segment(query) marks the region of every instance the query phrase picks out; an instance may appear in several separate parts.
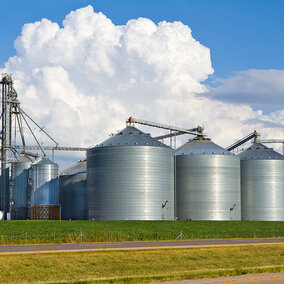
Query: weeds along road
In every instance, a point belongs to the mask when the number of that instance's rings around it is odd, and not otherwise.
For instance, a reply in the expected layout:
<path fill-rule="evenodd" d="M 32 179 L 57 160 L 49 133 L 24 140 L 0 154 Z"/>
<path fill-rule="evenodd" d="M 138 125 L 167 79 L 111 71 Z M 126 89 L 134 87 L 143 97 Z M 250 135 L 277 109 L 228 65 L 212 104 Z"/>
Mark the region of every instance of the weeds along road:
<path fill-rule="evenodd" d="M 0 246 L 0 255 L 15 254 L 44 253 L 65 252 L 88 251 L 113 250 L 123 250 L 146 249 L 178 248 L 203 247 L 220 247 L 229 246 L 252 245 L 263 245 L 284 244 L 284 238 L 264 238 L 262 239 L 233 239 L 211 240 L 200 240 L 178 241 L 159 241 L 137 242 L 127 242 L 105 243 L 86 243 L 64 244 L 35 245 L 26 245 L 4 246 Z"/>

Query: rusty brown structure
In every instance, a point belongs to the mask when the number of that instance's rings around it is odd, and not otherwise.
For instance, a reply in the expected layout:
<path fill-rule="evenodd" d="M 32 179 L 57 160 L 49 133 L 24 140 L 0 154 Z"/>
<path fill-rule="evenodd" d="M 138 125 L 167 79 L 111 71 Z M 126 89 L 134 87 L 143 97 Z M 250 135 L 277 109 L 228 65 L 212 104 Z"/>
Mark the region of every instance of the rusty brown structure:
<path fill-rule="evenodd" d="M 60 206 L 32 206 L 30 209 L 30 219 L 33 220 L 60 220 Z"/>

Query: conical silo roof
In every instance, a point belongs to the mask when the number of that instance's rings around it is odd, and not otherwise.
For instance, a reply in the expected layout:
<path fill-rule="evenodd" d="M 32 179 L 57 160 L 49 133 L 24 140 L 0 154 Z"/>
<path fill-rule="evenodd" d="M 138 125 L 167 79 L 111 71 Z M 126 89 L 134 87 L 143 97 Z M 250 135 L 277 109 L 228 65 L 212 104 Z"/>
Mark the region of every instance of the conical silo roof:
<path fill-rule="evenodd" d="M 127 126 L 127 127 L 120 131 L 119 132 L 103 142 L 95 146 L 98 147 L 109 147 L 130 146 L 146 146 L 163 147 L 170 148 L 170 147 L 162 143 L 150 136 L 150 134 L 147 134 L 136 128 L 131 126 Z"/>
<path fill-rule="evenodd" d="M 284 160 L 284 156 L 279 153 L 278 153 L 271 148 L 269 148 L 266 146 L 262 144 L 258 143 L 254 143 L 246 149 L 239 154 L 237 155 L 239 156 L 241 160 L 269 160 L 267 159 L 274 160 Z"/>
<path fill-rule="evenodd" d="M 190 140 L 182 146 L 176 151 L 176 155 L 230 155 L 234 156 L 234 154 L 219 146 L 207 138 L 197 138 Z"/>
<path fill-rule="evenodd" d="M 22 156 L 19 160 L 14 160 L 13 163 L 31 163 L 34 161 L 26 156 Z"/>
<path fill-rule="evenodd" d="M 39 159 L 32 163 L 34 164 L 31 165 L 40 165 L 49 164 L 58 166 L 58 164 L 52 161 L 47 158 L 42 158 L 40 159 Z"/>
<path fill-rule="evenodd" d="M 21 157 L 22 158 L 18 161 L 21 162 L 32 162 L 32 160 L 26 156 L 25 156 Z"/>
<path fill-rule="evenodd" d="M 82 160 L 81 160 L 76 163 L 70 167 L 61 172 L 60 175 L 70 175 L 81 174 L 86 173 L 86 159 Z"/>

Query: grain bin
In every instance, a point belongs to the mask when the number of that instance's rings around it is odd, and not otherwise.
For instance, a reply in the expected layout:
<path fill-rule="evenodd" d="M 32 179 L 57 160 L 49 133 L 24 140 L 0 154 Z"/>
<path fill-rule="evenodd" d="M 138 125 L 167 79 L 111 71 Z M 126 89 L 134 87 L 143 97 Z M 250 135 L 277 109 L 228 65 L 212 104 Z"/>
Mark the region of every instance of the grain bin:
<path fill-rule="evenodd" d="M 254 143 L 249 147 L 238 155 L 241 161 L 241 193 L 242 215 L 242 220 L 277 221 L 284 221 L 284 156 L 259 143 Z"/>
<path fill-rule="evenodd" d="M 25 156 L 18 161 L 12 162 L 12 174 L 11 178 L 12 192 L 12 200 L 11 204 L 12 204 L 11 216 L 13 220 L 24 220 L 28 218 L 28 205 L 29 197 L 28 187 L 29 169 L 32 163 L 31 159 Z"/>
<path fill-rule="evenodd" d="M 88 213 L 89 219 L 106 220 L 174 220 L 174 153 L 173 149 L 156 140 L 149 135 L 132 126 L 127 127 L 94 148 L 88 149 L 87 154 L 87 182 L 88 204 Z"/>
<path fill-rule="evenodd" d="M 75 220 L 87 220 L 87 201 L 86 170 L 86 159 L 81 160 L 64 171 L 60 174 L 59 181 L 59 201 L 61 205 L 61 218 L 66 220 L 70 219 Z"/>
<path fill-rule="evenodd" d="M 60 219 L 59 192 L 59 188 L 58 175 L 59 169 L 58 164 L 55 163 L 46 158 L 42 158 L 31 165 L 30 172 L 31 194 L 31 199 L 30 218 L 33 219 L 45 220 L 52 219 Z"/>
<path fill-rule="evenodd" d="M 1 174 L 0 177 L 0 209 L 3 213 L 3 218 L 6 219 L 7 217 L 7 213 L 9 212 L 10 190 L 9 182 L 10 174 L 10 169 L 8 166 L 2 173 L 2 175 L 4 171 L 4 182 Z"/>
<path fill-rule="evenodd" d="M 191 140 L 181 147 L 176 152 L 176 185 L 177 207 L 177 214 L 178 218 L 183 220 L 187 219 L 198 220 L 240 220 L 240 161 L 238 157 L 217 145 L 210 140 L 202 137 L 198 137 Z"/>

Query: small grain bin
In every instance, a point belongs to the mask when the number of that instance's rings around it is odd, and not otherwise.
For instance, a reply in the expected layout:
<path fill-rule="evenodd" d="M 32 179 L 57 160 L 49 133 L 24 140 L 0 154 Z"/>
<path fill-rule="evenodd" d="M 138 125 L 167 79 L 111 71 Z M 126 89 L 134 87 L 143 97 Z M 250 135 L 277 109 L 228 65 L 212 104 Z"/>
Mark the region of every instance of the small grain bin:
<path fill-rule="evenodd" d="M 13 220 L 26 220 L 28 217 L 28 208 L 29 198 L 30 198 L 28 189 L 29 169 L 31 166 L 32 162 L 29 158 L 24 156 L 18 161 L 12 162 L 12 175 L 11 179 L 12 183 L 11 182 L 12 188 L 12 212 L 11 216 Z"/>
<path fill-rule="evenodd" d="M 87 197 L 86 174 L 86 159 L 81 160 L 75 164 L 61 173 L 59 179 L 59 201 L 61 205 L 61 218 L 64 220 L 87 220 Z"/>
<path fill-rule="evenodd" d="M 55 163 L 46 158 L 43 158 L 36 161 L 31 165 L 30 172 L 31 196 L 30 218 L 38 220 L 53 220 L 60 219 L 59 191 L 59 184 L 58 180 L 59 166 Z"/>

